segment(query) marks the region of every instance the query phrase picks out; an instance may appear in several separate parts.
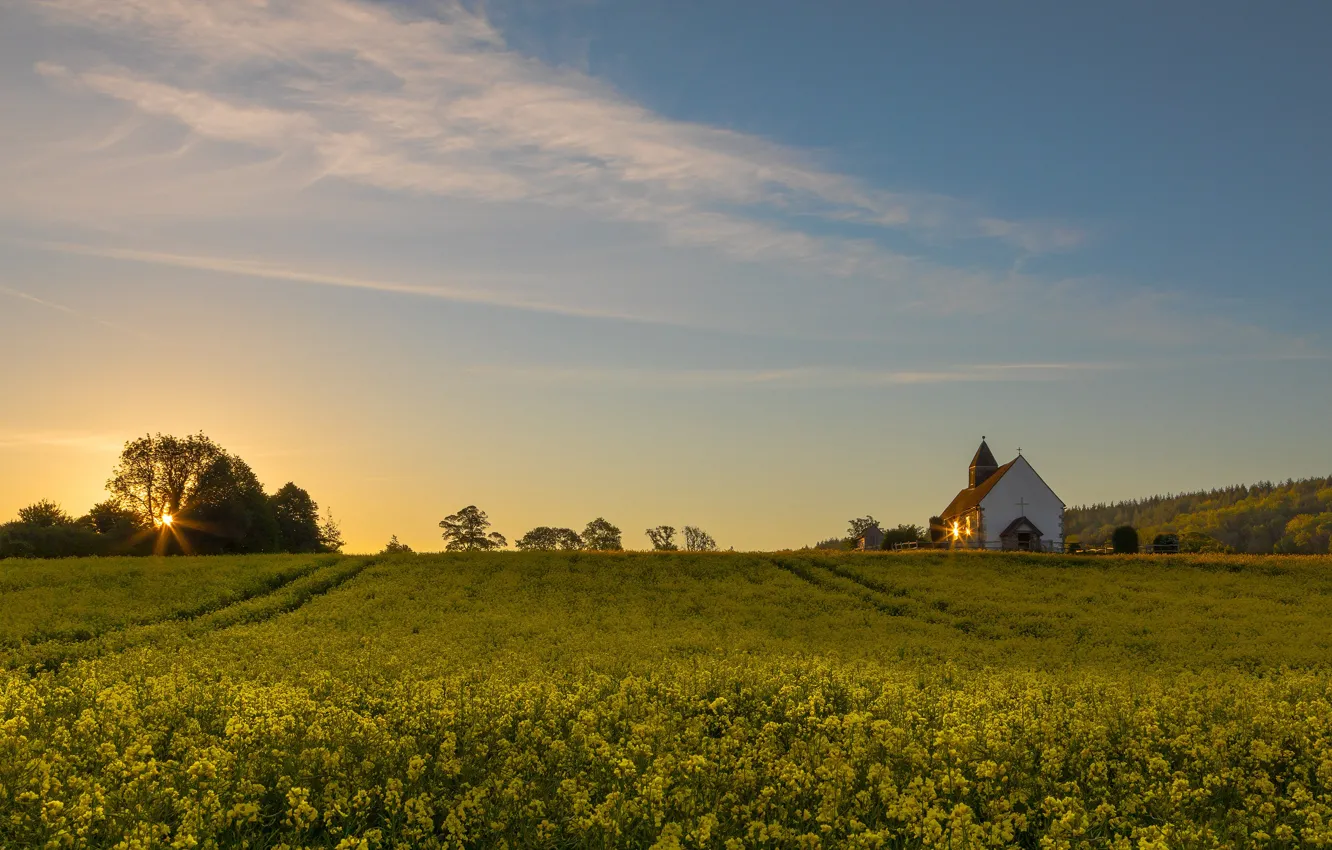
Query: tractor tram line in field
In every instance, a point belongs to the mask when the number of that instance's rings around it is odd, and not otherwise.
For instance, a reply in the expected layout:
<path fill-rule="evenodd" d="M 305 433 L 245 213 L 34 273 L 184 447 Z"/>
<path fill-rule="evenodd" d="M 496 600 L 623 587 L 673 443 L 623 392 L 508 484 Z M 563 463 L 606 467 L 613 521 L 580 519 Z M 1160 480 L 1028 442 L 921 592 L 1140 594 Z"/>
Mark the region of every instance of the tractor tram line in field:
<path fill-rule="evenodd" d="M 873 608 L 889 617 L 907 617 L 912 615 L 907 605 L 885 599 L 883 594 L 872 587 L 865 585 L 842 570 L 834 569 L 831 564 L 816 565 L 808 563 L 797 563 L 779 557 L 771 559 L 774 565 L 817 587 L 846 597 Z"/>
<path fill-rule="evenodd" d="M 281 581 L 269 584 L 264 592 L 250 591 L 219 606 L 214 603 L 176 612 L 150 621 L 115 627 L 93 635 L 65 640 L 54 638 L 23 645 L 0 654 L 0 666 L 11 669 L 24 668 L 33 673 L 58 670 L 67 664 L 171 640 L 192 640 L 227 628 L 258 623 L 296 611 L 313 600 L 337 589 L 377 562 L 375 558 L 350 558 L 335 556 L 317 560 L 297 571 L 281 575 Z"/>
<path fill-rule="evenodd" d="M 774 565 L 816 586 L 868 606 L 889 617 L 911 620 L 924 626 L 950 628 L 983 638 L 991 635 L 977 633 L 979 629 L 973 621 L 965 618 L 954 618 L 946 615 L 947 603 L 937 602 L 928 606 L 923 600 L 913 597 L 909 590 L 884 583 L 848 568 L 832 558 L 825 559 L 822 564 L 796 563 L 779 557 L 773 559 Z"/>
<path fill-rule="evenodd" d="M 878 600 L 882 610 L 891 610 L 893 616 L 911 617 L 925 623 L 951 628 L 981 638 L 999 637 L 967 617 L 952 617 L 947 613 L 952 607 L 947 600 L 938 599 L 931 603 L 912 597 L 910 590 L 885 583 L 834 561 L 829 561 L 826 568 L 836 575 L 862 588 Z M 877 559 L 873 563 L 878 564 L 877 556 L 869 556 Z"/>
<path fill-rule="evenodd" d="M 252 600 L 279 592 L 285 587 L 329 565 L 329 559 L 321 559 L 287 572 L 276 573 L 263 583 L 255 587 L 241 589 L 216 599 L 154 617 L 131 619 L 123 623 L 110 625 L 99 631 L 80 629 L 37 633 L 34 638 L 11 642 L 2 649 L 11 650 L 37 647 L 56 643 L 75 644 L 97 640 L 115 632 L 121 632 L 168 623 L 194 620 Z"/>

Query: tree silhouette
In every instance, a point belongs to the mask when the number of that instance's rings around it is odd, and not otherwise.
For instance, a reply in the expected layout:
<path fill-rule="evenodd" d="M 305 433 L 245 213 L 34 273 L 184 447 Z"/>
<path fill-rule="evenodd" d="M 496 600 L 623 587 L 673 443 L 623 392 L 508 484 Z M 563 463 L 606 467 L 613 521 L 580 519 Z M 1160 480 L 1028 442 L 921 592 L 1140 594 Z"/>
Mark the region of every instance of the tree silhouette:
<path fill-rule="evenodd" d="M 281 537 L 274 510 L 257 477 L 246 463 L 236 456 L 222 453 L 212 461 L 200 476 L 190 504 L 173 515 L 175 535 L 189 551 L 202 554 L 274 552 L 282 549 Z"/>
<path fill-rule="evenodd" d="M 124 537 L 130 537 L 142 528 L 139 520 L 135 513 L 123 507 L 113 499 L 108 499 L 91 507 L 87 514 L 78 520 L 79 524 L 100 534 Z"/>
<path fill-rule="evenodd" d="M 690 526 L 685 526 L 683 530 L 686 551 L 696 552 L 703 551 L 716 551 L 718 547 L 714 539 L 707 533 L 698 527 Z"/>
<path fill-rule="evenodd" d="M 678 547 L 674 543 L 675 528 L 670 526 L 663 525 L 648 529 L 644 532 L 649 538 L 653 545 L 653 549 L 657 551 L 678 551 Z"/>
<path fill-rule="evenodd" d="M 446 543 L 446 551 L 459 551 L 487 550 L 507 547 L 507 539 L 497 532 L 487 532 L 490 523 L 485 512 L 470 504 L 458 512 L 447 517 L 438 524 L 443 529 L 442 536 Z"/>
<path fill-rule="evenodd" d="M 531 530 L 516 541 L 515 546 L 521 550 L 573 550 L 582 548 L 583 542 L 581 537 L 571 529 L 548 527 L 543 526 Z"/>
<path fill-rule="evenodd" d="M 583 545 L 585 549 L 597 551 L 619 551 L 623 548 L 621 540 L 621 530 L 603 518 L 599 517 L 588 523 L 582 535 Z"/>
<path fill-rule="evenodd" d="M 383 555 L 408 554 L 414 554 L 414 550 L 408 545 L 399 542 L 397 536 L 393 535 L 388 543 L 380 554 Z"/>
<path fill-rule="evenodd" d="M 332 553 L 340 551 L 345 544 L 341 534 L 340 524 L 335 520 L 330 509 L 326 509 L 325 515 L 319 524 L 319 535 L 320 551 Z"/>
<path fill-rule="evenodd" d="M 19 523 L 35 527 L 52 527 L 70 525 L 74 524 L 74 520 L 67 514 L 55 502 L 43 499 L 18 511 Z"/>
<path fill-rule="evenodd" d="M 202 433 L 181 438 L 159 434 L 127 442 L 122 452 L 119 463 L 106 487 L 123 506 L 133 511 L 144 526 L 160 522 L 164 515 L 175 516 L 193 504 L 202 474 L 226 452 Z"/>
<path fill-rule="evenodd" d="M 283 550 L 295 553 L 314 553 L 322 550 L 319 510 L 318 506 L 307 491 L 289 481 L 273 495 L 270 500 L 277 524 Z"/>

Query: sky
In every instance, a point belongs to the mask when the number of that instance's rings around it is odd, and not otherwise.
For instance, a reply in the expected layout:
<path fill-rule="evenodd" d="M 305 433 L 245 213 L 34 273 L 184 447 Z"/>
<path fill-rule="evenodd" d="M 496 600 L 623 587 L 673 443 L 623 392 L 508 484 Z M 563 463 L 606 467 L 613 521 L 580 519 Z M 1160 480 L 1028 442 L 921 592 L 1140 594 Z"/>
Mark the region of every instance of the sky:
<path fill-rule="evenodd" d="M 205 433 L 249 463 L 270 491 L 293 479 L 339 519 L 350 551 L 377 551 L 392 534 L 420 550 L 440 549 L 438 520 L 474 503 L 512 540 L 536 525 L 581 526 L 600 515 L 624 529 L 626 547 L 647 548 L 644 527 L 701 525 L 726 549 L 793 548 L 844 533 L 851 516 L 924 524 L 966 483 L 966 467 L 983 434 L 1003 463 L 1020 449 L 1068 505 L 1332 473 L 1332 280 L 1332 111 L 1326 101 L 1332 7 L 1325 3 L 704 3 L 691 0 L 437 0 L 0 0 L 0 518 L 45 497 L 78 514 L 100 499 L 121 445 L 143 433 Z"/>

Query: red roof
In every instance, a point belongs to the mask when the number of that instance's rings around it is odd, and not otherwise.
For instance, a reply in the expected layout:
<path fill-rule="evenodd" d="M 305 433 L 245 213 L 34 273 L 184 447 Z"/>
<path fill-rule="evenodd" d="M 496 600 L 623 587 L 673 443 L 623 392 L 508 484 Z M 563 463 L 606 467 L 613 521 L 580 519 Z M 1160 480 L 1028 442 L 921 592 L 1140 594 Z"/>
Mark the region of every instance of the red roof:
<path fill-rule="evenodd" d="M 1000 467 L 977 487 L 963 489 L 952 501 L 939 518 L 945 521 L 966 513 L 977 507 L 995 485 L 1013 465 L 1017 459 Z"/>

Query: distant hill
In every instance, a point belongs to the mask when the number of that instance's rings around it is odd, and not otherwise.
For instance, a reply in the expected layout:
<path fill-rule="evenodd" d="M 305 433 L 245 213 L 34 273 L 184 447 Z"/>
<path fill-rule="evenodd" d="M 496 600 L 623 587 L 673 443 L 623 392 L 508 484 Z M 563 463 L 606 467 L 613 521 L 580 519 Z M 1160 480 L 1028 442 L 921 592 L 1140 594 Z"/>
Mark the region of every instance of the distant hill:
<path fill-rule="evenodd" d="M 1069 508 L 1065 518 L 1065 538 L 1087 545 L 1104 545 L 1117 525 L 1130 525 L 1137 528 L 1144 543 L 1150 543 L 1158 533 L 1186 534 L 1196 547 L 1223 547 L 1245 553 L 1328 553 L 1332 531 L 1332 477 L 1275 483 L 1267 482 L 1196 493 L 1152 497 L 1140 500 Z"/>

